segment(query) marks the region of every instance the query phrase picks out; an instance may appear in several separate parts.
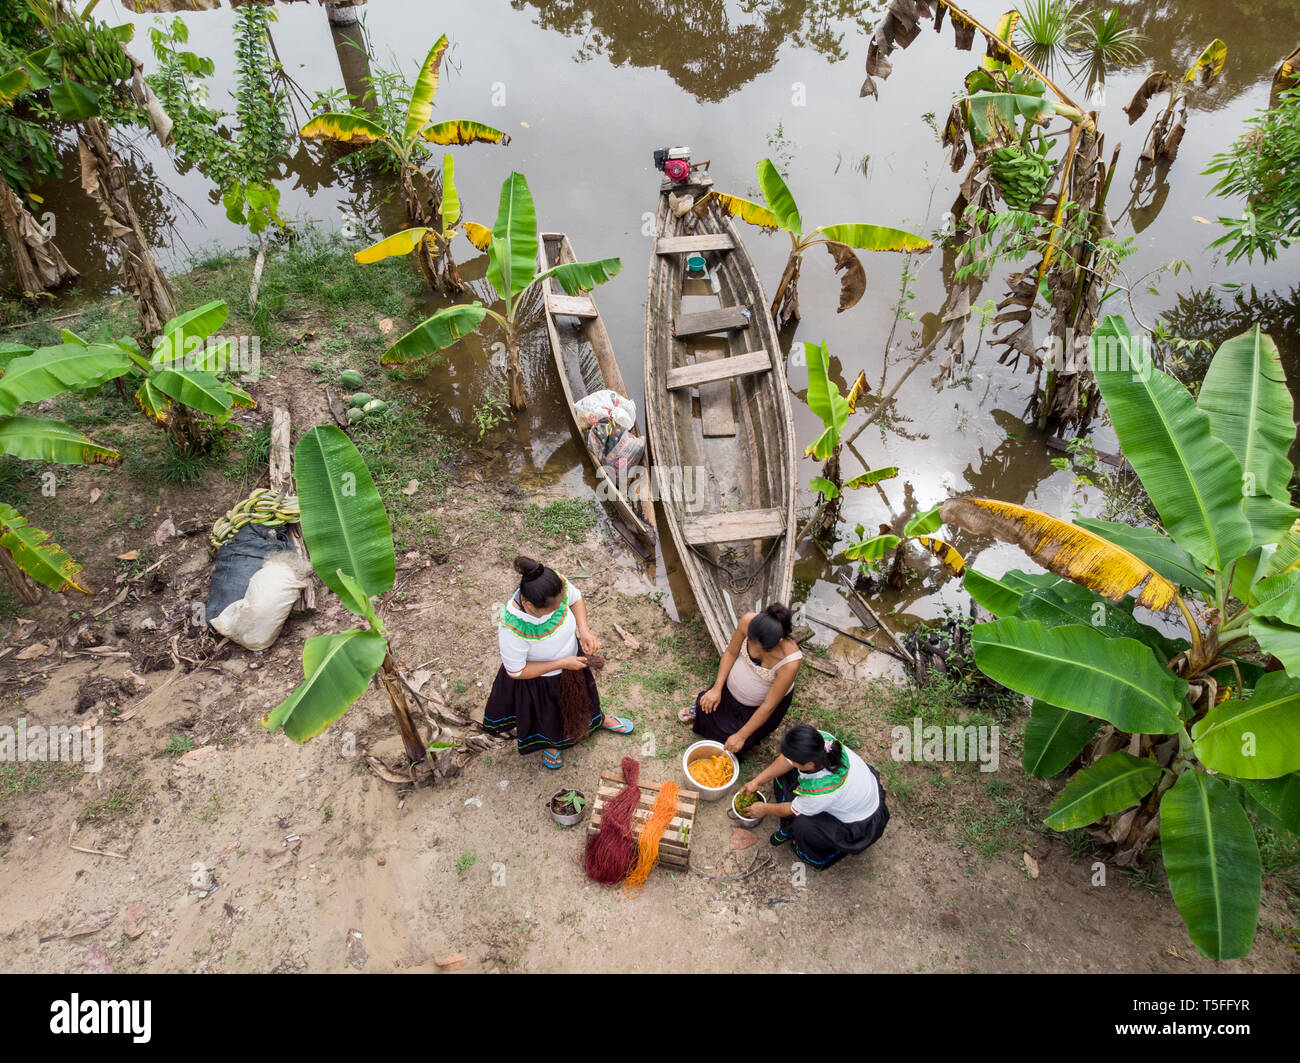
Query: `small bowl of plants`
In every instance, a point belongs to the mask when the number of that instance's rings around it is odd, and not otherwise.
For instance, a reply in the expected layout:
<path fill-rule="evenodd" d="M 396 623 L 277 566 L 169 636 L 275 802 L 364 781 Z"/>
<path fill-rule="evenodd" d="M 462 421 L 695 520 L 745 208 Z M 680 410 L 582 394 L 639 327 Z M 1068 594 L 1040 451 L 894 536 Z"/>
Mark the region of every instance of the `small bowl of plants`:
<path fill-rule="evenodd" d="M 754 803 L 767 801 L 765 795 L 760 792 L 750 794 L 742 790 L 738 790 L 733 796 L 731 804 L 730 814 L 733 819 L 746 829 L 752 829 L 756 827 L 762 822 L 761 818 L 750 818 L 747 813 Z"/>
<path fill-rule="evenodd" d="M 549 810 L 556 823 L 565 827 L 574 826 L 582 820 L 587 807 L 587 800 L 584 793 L 577 789 L 560 789 L 550 799 L 548 805 Z"/>

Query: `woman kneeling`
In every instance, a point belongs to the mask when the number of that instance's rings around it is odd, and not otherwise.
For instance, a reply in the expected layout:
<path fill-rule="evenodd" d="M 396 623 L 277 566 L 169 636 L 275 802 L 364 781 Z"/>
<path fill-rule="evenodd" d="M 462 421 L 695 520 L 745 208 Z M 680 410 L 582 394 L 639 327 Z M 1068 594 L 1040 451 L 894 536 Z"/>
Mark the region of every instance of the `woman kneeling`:
<path fill-rule="evenodd" d="M 746 814 L 756 819 L 771 814 L 781 817 L 781 828 L 770 837 L 774 846 L 793 839 L 796 855 L 817 870 L 823 870 L 851 853 L 861 853 L 880 838 L 890 818 L 878 772 L 828 734 L 805 724 L 793 726 L 782 739 L 781 753 L 770 766 L 742 788 L 744 792 L 755 793 L 766 783 L 775 780 L 775 802 L 754 802 Z"/>
<path fill-rule="evenodd" d="M 543 750 L 543 765 L 552 770 L 562 767 L 560 749 L 574 744 L 600 728 L 628 735 L 634 729 L 631 719 L 603 715 L 591 666 L 604 663 L 596 657 L 602 645 L 588 627 L 586 607 L 580 591 L 553 570 L 532 559 L 518 556 L 513 565 L 521 577 L 518 591 L 500 613 L 498 627 L 501 663 L 484 712 L 484 729 L 495 734 L 515 729 L 519 754 Z"/>

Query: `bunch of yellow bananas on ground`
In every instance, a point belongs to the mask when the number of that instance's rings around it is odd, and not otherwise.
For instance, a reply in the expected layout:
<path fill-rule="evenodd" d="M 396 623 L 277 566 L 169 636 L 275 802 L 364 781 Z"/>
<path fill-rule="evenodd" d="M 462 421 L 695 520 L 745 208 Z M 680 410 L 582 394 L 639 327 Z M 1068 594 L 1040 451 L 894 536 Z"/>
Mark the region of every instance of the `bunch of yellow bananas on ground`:
<path fill-rule="evenodd" d="M 210 541 L 213 548 L 218 548 L 231 538 L 243 527 L 249 524 L 258 524 L 269 527 L 299 522 L 300 516 L 297 495 L 285 495 L 267 488 L 258 488 L 214 523 Z"/>
<path fill-rule="evenodd" d="M 133 72 L 133 67 L 115 31 L 104 23 L 71 19 L 58 21 L 50 31 L 55 49 L 77 79 L 87 84 L 110 86 L 129 79 Z"/>
<path fill-rule="evenodd" d="M 1046 146 L 1040 143 L 1040 151 L 1023 148 L 1018 144 L 1011 144 L 993 150 L 990 154 L 992 174 L 1004 199 L 1008 205 L 1017 210 L 1030 210 L 1041 201 L 1046 191 L 1054 166 L 1053 160 L 1049 158 Z"/>

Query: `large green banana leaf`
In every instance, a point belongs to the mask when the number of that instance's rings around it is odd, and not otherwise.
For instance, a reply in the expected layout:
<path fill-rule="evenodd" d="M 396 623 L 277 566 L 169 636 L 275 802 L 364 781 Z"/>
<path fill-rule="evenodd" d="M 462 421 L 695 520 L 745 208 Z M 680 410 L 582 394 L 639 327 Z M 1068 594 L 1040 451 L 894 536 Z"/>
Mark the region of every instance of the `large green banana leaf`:
<path fill-rule="evenodd" d="M 200 412 L 219 418 L 224 416 L 233 406 L 233 400 L 225 384 L 213 374 L 201 371 L 177 368 L 155 370 L 149 377 L 154 388 L 171 399 Z"/>
<path fill-rule="evenodd" d="M 214 300 L 195 309 L 179 315 L 171 319 L 164 325 L 163 336 L 169 336 L 177 332 L 182 332 L 189 336 L 206 338 L 216 332 L 227 320 L 229 312 L 227 304 L 221 300 Z"/>
<path fill-rule="evenodd" d="M 1094 376 L 1108 408 L 1121 448 L 1140 478 L 1171 537 L 1197 560 L 1221 573 L 1252 545 L 1252 530 L 1243 511 L 1242 467 L 1228 446 L 1212 434 L 1209 417 L 1179 382 L 1152 367 L 1150 355 L 1130 334 L 1121 317 L 1111 315 L 1093 335 Z"/>
<path fill-rule="evenodd" d="M 942 505 L 938 504 L 928 510 L 918 513 L 905 524 L 903 531 L 905 537 L 929 536 L 938 530 L 943 524 L 941 513 Z"/>
<path fill-rule="evenodd" d="M 488 278 L 502 296 L 509 307 L 514 296 L 524 291 L 533 281 L 537 259 L 538 243 L 535 207 L 525 177 L 514 171 L 502 185 L 498 214 L 493 229 L 493 244 L 489 253 Z"/>
<path fill-rule="evenodd" d="M 294 466 L 303 535 L 313 566 L 324 583 L 347 604 L 351 594 L 338 576 L 339 569 L 350 575 L 369 597 L 383 594 L 392 588 L 396 571 L 391 529 L 384 507 L 363 459 L 347 436 L 335 426 L 316 426 L 302 436 L 294 450 Z"/>
<path fill-rule="evenodd" d="M 1092 518 L 1077 518 L 1074 523 L 1129 551 L 1158 573 L 1178 586 L 1189 587 L 1207 595 L 1214 594 L 1214 583 L 1205 577 L 1205 567 L 1194 560 L 1189 553 L 1170 538 L 1154 529 L 1134 526 Z"/>
<path fill-rule="evenodd" d="M 1040 700 L 1034 700 L 1030 718 L 1024 729 L 1022 763 L 1027 774 L 1040 778 L 1049 778 L 1064 770 L 1086 746 L 1101 725 L 1100 721 L 1090 716 L 1061 709 Z"/>
<path fill-rule="evenodd" d="M 437 91 L 439 82 L 439 65 L 448 47 L 448 38 L 443 34 L 428 53 L 413 87 L 404 130 L 404 139 L 409 141 L 414 139 L 429 122 L 432 113 L 433 101 Z"/>
<path fill-rule="evenodd" d="M 829 351 L 826 343 L 816 344 L 804 341 L 804 345 L 808 374 L 807 403 L 810 409 L 823 423 L 825 431 L 805 450 L 805 455 L 823 461 L 828 459 L 840 442 L 841 435 L 851 412 L 850 404 L 829 375 Z"/>
<path fill-rule="evenodd" d="M 67 424 L 50 420 L 20 416 L 0 417 L 0 453 L 28 460 L 46 461 L 67 464 L 94 464 L 117 465 L 121 460 L 120 454 L 112 448 L 98 444 Z"/>
<path fill-rule="evenodd" d="M 869 563 L 879 560 L 896 549 L 901 541 L 900 537 L 892 534 L 883 534 L 870 537 L 848 547 L 843 551 L 843 555 L 846 559 Z"/>
<path fill-rule="evenodd" d="M 1214 706 L 1193 728 L 1194 749 L 1201 763 L 1212 770 L 1243 779 L 1273 779 L 1300 770 L 1300 682 L 1281 672 L 1269 672 L 1262 677 L 1250 698 L 1245 700 L 1229 699 Z"/>
<path fill-rule="evenodd" d="M 428 234 L 434 231 L 428 227 L 413 227 L 398 232 L 354 253 L 354 260 L 361 264 L 371 264 L 390 257 L 407 255 L 417 248 Z"/>
<path fill-rule="evenodd" d="M 35 349 L 27 345 L 3 341 L 0 345 L 0 373 L 4 372 L 9 364 L 14 360 L 34 353 Z"/>
<path fill-rule="evenodd" d="M 267 717 L 266 726 L 273 730 L 283 727 L 285 734 L 295 742 L 302 743 L 319 734 L 345 713 L 349 705 L 364 693 L 372 678 L 382 665 L 387 651 L 387 639 L 375 632 L 358 628 L 335 634 L 314 636 L 307 639 L 303 649 L 304 681 Z"/>
<path fill-rule="evenodd" d="M 1129 733 L 1170 734 L 1180 730 L 1179 710 L 1187 694 L 1187 681 L 1168 672 L 1149 647 L 1133 639 L 1111 637 L 1089 626 L 1072 625 L 1050 628 L 1041 623 L 1010 617 L 973 627 L 972 642 L 977 665 L 989 677 L 1018 692 L 1068 710 L 1096 716 Z"/>
<path fill-rule="evenodd" d="M 1300 519 L 1299 518 L 1271 552 L 1265 565 L 1263 576 L 1268 577 L 1300 569 Z"/>
<path fill-rule="evenodd" d="M 442 309 L 418 325 L 392 345 L 381 358 L 381 363 L 387 365 L 405 363 L 437 352 L 451 346 L 464 336 L 474 332 L 487 314 L 487 310 L 479 302 L 467 305 L 456 305 Z"/>
<path fill-rule="evenodd" d="M 920 236 L 899 229 L 864 223 L 843 223 L 818 227 L 816 231 L 823 234 L 833 241 L 863 250 L 883 252 L 915 252 L 928 251 L 932 246 L 932 242 Z"/>
<path fill-rule="evenodd" d="M 1300 679 L 1300 628 L 1274 620 L 1258 616 L 1250 621 L 1249 632 L 1263 651 L 1278 658 L 1286 672 L 1292 677 Z"/>
<path fill-rule="evenodd" d="M 1273 829 L 1287 831 L 1300 836 L 1300 773 L 1294 773 L 1281 778 L 1265 780 L 1238 780 L 1235 784 L 1248 794 L 1253 805 L 1251 809 Z"/>
<path fill-rule="evenodd" d="M 540 283 L 553 276 L 567 294 L 573 296 L 590 291 L 596 286 L 606 283 L 621 271 L 621 260 L 617 258 L 560 264 L 549 268 L 536 276 L 533 283 Z"/>
<path fill-rule="evenodd" d="M 1139 802 L 1154 788 L 1161 775 L 1161 768 L 1153 759 L 1135 757 L 1125 752 L 1115 752 L 1102 757 L 1095 763 L 1077 772 L 1049 810 L 1044 822 L 1054 830 L 1064 831 L 1083 827 L 1113 813 L 1119 812 Z"/>
<path fill-rule="evenodd" d="M 1261 579 L 1252 586 L 1248 592 L 1253 616 L 1271 617 L 1291 626 L 1300 627 L 1300 569 Z"/>
<path fill-rule="evenodd" d="M 1254 532 L 1256 545 L 1275 543 L 1298 517 L 1290 505 L 1289 483 L 1294 471 L 1288 455 L 1296 436 L 1292 398 L 1276 344 L 1256 324 L 1249 332 L 1225 341 L 1215 354 L 1198 395 L 1197 406 L 1209 415 L 1211 431 L 1232 450 L 1241 465 L 1246 481 L 1245 512 Z"/>
<path fill-rule="evenodd" d="M 1027 620 L 1038 620 L 1051 627 L 1067 624 L 1086 624 L 1114 637 L 1130 638 L 1145 643 L 1163 660 L 1173 659 L 1187 644 L 1179 644 L 1165 637 L 1161 632 L 1138 621 L 1131 612 L 1131 600 L 1118 604 L 1111 602 L 1087 588 L 1069 581 L 1063 581 L 1052 586 L 1026 592 L 1020 599 L 1017 615 Z"/>
<path fill-rule="evenodd" d="M 72 391 L 97 387 L 110 380 L 124 375 L 134 367 L 132 361 L 115 345 L 66 343 L 41 349 L 10 361 L 0 377 L 0 415 L 11 415 L 20 405 L 36 402 Z"/>
<path fill-rule="evenodd" d="M 29 525 L 26 519 L 10 505 L 0 502 L 0 547 L 8 551 L 20 569 L 39 583 L 58 592 L 73 590 L 88 594 L 92 593 L 78 581 L 81 566 L 56 543 L 51 541 L 47 532 Z"/>
<path fill-rule="evenodd" d="M 757 165 L 757 177 L 764 200 L 781 228 L 798 235 L 802 234 L 802 223 L 797 205 L 790 191 L 771 160 L 763 158 Z"/>
<path fill-rule="evenodd" d="M 1019 603 L 1024 591 L 1004 581 L 990 576 L 968 567 L 963 578 L 963 587 L 977 603 L 997 617 L 1012 616 L 1018 611 Z"/>
<path fill-rule="evenodd" d="M 1188 769 L 1161 801 L 1161 850 L 1173 898 L 1198 949 L 1211 959 L 1222 960 L 1247 956 L 1255 935 L 1261 892 L 1261 866 L 1258 848 L 1247 815 L 1222 779 Z"/>
<path fill-rule="evenodd" d="M 300 131 L 301 137 L 311 140 L 320 139 L 363 146 L 375 143 L 386 139 L 388 135 L 385 129 L 377 123 L 358 115 L 334 112 L 330 112 L 321 115 L 304 126 Z"/>

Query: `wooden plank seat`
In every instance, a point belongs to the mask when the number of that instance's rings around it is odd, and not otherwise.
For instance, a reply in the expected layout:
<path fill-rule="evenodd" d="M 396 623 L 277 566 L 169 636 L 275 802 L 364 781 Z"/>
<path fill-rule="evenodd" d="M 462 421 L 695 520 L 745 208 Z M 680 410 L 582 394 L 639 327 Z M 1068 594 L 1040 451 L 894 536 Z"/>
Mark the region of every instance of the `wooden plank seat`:
<path fill-rule="evenodd" d="M 735 245 L 730 235 L 724 233 L 704 234 L 659 238 L 656 243 L 656 253 L 662 255 L 685 253 L 700 253 L 708 251 L 726 251 L 733 250 Z"/>
<path fill-rule="evenodd" d="M 599 315 L 592 299 L 588 295 L 572 296 L 552 293 L 548 292 L 546 296 L 546 304 L 549 311 L 554 314 L 574 316 L 581 318 L 594 318 Z"/>
<path fill-rule="evenodd" d="M 683 531 L 686 542 L 691 545 L 705 545 L 729 542 L 738 542 L 782 535 L 786 530 L 784 511 L 777 509 L 755 509 L 687 517 L 683 523 Z"/>
<path fill-rule="evenodd" d="M 692 365 L 670 369 L 667 374 L 667 390 L 696 387 L 714 381 L 719 381 L 771 370 L 771 356 L 765 351 L 755 351 L 711 361 L 698 361 Z"/>
<path fill-rule="evenodd" d="M 674 321 L 674 336 L 679 339 L 716 332 L 732 331 L 749 328 L 751 315 L 747 307 L 732 306 L 708 311 L 678 314 Z"/>

